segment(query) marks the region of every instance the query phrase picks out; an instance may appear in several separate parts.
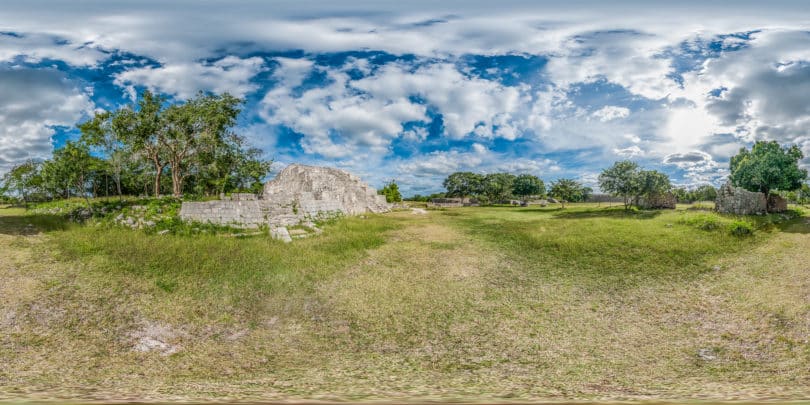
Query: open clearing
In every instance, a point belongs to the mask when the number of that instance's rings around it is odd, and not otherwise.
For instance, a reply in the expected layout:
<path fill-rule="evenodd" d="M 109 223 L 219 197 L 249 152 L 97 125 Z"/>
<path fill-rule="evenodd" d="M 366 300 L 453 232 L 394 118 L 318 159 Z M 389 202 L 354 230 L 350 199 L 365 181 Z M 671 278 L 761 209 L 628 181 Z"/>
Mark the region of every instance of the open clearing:
<path fill-rule="evenodd" d="M 754 236 L 735 237 L 724 229 L 704 230 L 693 225 L 708 218 L 728 219 L 703 211 L 632 212 L 586 204 L 566 208 L 463 208 L 417 215 L 409 211 L 343 220 L 324 227 L 324 234 L 286 244 L 265 237 L 231 238 L 214 235 L 185 236 L 148 234 L 123 228 L 69 224 L 56 217 L 26 215 L 22 209 L 0 209 L 0 399 L 43 398 L 171 400 L 378 399 L 485 399 L 506 401 L 552 399 L 725 399 L 808 398 L 810 392 L 810 218 L 759 218 Z"/>

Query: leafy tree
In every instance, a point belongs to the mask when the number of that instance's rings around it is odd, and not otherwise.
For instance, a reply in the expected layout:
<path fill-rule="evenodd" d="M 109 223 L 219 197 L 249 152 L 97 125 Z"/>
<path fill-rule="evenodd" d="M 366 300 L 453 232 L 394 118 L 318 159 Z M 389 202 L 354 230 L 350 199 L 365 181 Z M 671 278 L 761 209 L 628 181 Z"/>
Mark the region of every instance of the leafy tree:
<path fill-rule="evenodd" d="M 3 190 L 14 190 L 20 197 L 25 204 L 29 201 L 29 196 L 37 187 L 41 185 L 40 168 L 38 163 L 32 160 L 29 160 L 15 166 L 3 176 Z"/>
<path fill-rule="evenodd" d="M 450 175 L 443 181 L 443 185 L 447 191 L 446 195 L 449 197 L 459 197 L 464 198 L 480 194 L 482 193 L 482 188 L 484 180 L 484 176 L 470 172 L 457 172 Z"/>
<path fill-rule="evenodd" d="M 600 189 L 613 195 L 622 197 L 625 209 L 629 209 L 633 197 L 637 195 L 638 187 L 638 180 L 639 166 L 634 162 L 626 160 L 617 162 L 611 167 L 602 171 L 598 178 Z"/>
<path fill-rule="evenodd" d="M 55 179 L 57 182 L 66 184 L 68 188 L 73 188 L 76 194 L 83 196 L 87 200 L 88 208 L 90 205 L 87 191 L 90 179 L 94 172 L 100 170 L 103 163 L 100 159 L 92 156 L 88 145 L 82 142 L 68 141 L 63 147 L 54 151 L 53 158 L 53 163 L 57 169 L 56 175 L 63 177 Z"/>
<path fill-rule="evenodd" d="M 559 179 L 556 181 L 552 182 L 549 194 L 556 199 L 560 201 L 563 209 L 565 208 L 565 203 L 568 202 L 582 201 L 586 192 L 586 187 L 584 187 L 578 182 L 572 179 Z"/>
<path fill-rule="evenodd" d="M 637 198 L 644 196 L 659 194 L 669 191 L 671 186 L 669 177 L 665 174 L 655 170 L 642 170 L 637 173 L 636 188 L 635 192 Z"/>
<path fill-rule="evenodd" d="M 104 111 L 96 114 L 92 119 L 78 125 L 81 132 L 81 141 L 92 147 L 99 147 L 106 156 L 106 161 L 109 171 L 112 175 L 116 188 L 116 193 L 119 197 L 123 194 L 121 179 L 123 170 L 126 163 L 129 158 L 130 150 L 124 142 L 125 135 L 117 132 L 121 128 L 113 125 L 113 113 Z"/>
<path fill-rule="evenodd" d="M 153 94 L 147 90 L 143 94 L 135 107 L 126 107 L 114 113 L 112 117 L 112 130 L 120 136 L 122 141 L 130 147 L 133 152 L 141 154 L 154 165 L 154 196 L 160 195 L 161 185 L 161 179 L 164 169 L 168 165 L 164 143 L 166 135 L 165 127 L 162 116 L 163 106 L 166 98 Z"/>
<path fill-rule="evenodd" d="M 239 105 L 243 102 L 227 93 L 220 95 L 208 95 L 200 93 L 196 98 L 188 100 L 185 104 L 169 106 L 163 113 L 163 135 L 159 141 L 162 146 L 171 170 L 173 196 L 181 197 L 183 190 L 183 183 L 195 161 L 196 156 L 208 148 L 214 148 L 222 144 L 228 130 L 236 123 L 236 119 L 240 111 Z"/>
<path fill-rule="evenodd" d="M 525 202 L 528 197 L 533 195 L 537 196 L 541 196 L 545 194 L 545 186 L 543 181 L 536 176 L 528 174 L 522 174 L 517 176 L 514 180 L 512 192 L 514 195 L 522 197 Z"/>
<path fill-rule="evenodd" d="M 516 176 L 508 173 L 491 173 L 484 176 L 482 184 L 482 193 L 486 196 L 490 203 L 494 203 L 508 199 L 512 196 L 513 186 Z"/>
<path fill-rule="evenodd" d="M 775 141 L 757 141 L 749 152 L 745 147 L 735 156 L 730 159 L 730 178 L 733 185 L 755 192 L 761 192 L 767 195 L 773 190 L 780 190 L 789 191 L 799 189 L 808 175 L 807 170 L 798 168 L 798 162 L 804 157 L 799 147 L 795 145 L 783 148 Z"/>
<path fill-rule="evenodd" d="M 390 182 L 386 183 L 382 189 L 378 190 L 378 194 L 386 196 L 386 201 L 389 203 L 400 202 L 402 201 L 402 197 L 399 190 L 398 186 L 395 180 L 391 180 Z"/>
<path fill-rule="evenodd" d="M 693 201 L 712 201 L 716 200 L 717 196 L 717 189 L 710 185 L 706 184 L 701 186 L 694 190 L 694 197 L 695 197 Z"/>

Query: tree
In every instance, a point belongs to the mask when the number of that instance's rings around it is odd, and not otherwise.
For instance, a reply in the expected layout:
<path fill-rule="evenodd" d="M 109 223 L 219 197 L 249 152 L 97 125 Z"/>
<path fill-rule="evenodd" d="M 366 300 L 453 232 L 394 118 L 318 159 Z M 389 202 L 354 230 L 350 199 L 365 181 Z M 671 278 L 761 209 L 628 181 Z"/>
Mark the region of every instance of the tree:
<path fill-rule="evenodd" d="M 382 189 L 378 190 L 378 194 L 386 196 L 386 201 L 389 203 L 400 202 L 402 201 L 402 197 L 399 190 L 398 186 L 395 180 L 391 180 L 390 182 L 386 183 Z"/>
<path fill-rule="evenodd" d="M 109 171 L 112 175 L 116 188 L 116 193 L 119 197 L 122 195 L 121 176 L 127 157 L 128 152 L 125 145 L 122 141 L 122 135 L 117 133 L 116 128 L 112 123 L 112 113 L 106 111 L 95 114 L 92 119 L 78 125 L 82 134 L 80 140 L 91 147 L 95 146 L 100 148 L 107 158 L 106 161 Z"/>
<path fill-rule="evenodd" d="M 565 208 L 565 203 L 567 202 L 582 201 L 586 192 L 585 188 L 579 183 L 572 179 L 559 179 L 552 183 L 549 193 L 551 196 L 560 201 L 563 209 Z"/>
<path fill-rule="evenodd" d="M 88 187 L 88 182 L 93 172 L 98 171 L 103 163 L 100 159 L 92 156 L 88 145 L 81 142 L 71 141 L 67 141 L 63 147 L 54 151 L 53 156 L 53 166 L 59 169 L 54 172 L 63 178 L 58 178 L 55 180 L 59 183 L 65 184 L 68 189 L 72 188 L 80 195 L 86 199 L 88 207 L 91 206 L 89 200 L 87 191 Z"/>
<path fill-rule="evenodd" d="M 484 178 L 482 175 L 470 172 L 455 172 L 447 177 L 443 182 L 443 185 L 447 191 L 446 195 L 449 197 L 457 197 L 464 198 L 476 195 L 482 193 L 482 186 Z"/>
<path fill-rule="evenodd" d="M 134 152 L 141 154 L 154 165 L 154 195 L 159 197 L 162 173 L 167 164 L 164 147 L 164 139 L 166 135 L 161 115 L 165 98 L 153 94 L 147 90 L 141 95 L 141 99 L 134 108 L 126 107 L 114 113 L 111 121 L 112 129 L 121 137 L 123 142 L 130 146 Z"/>
<path fill-rule="evenodd" d="M 671 189 L 671 185 L 669 177 L 665 174 L 654 170 L 640 170 L 637 175 L 635 194 L 637 199 L 641 197 L 648 197 L 652 195 L 664 193 Z"/>
<path fill-rule="evenodd" d="M 545 186 L 542 180 L 536 176 L 528 174 L 521 174 L 514 179 L 512 192 L 514 195 L 522 197 L 523 201 L 526 201 L 531 195 L 541 196 L 545 194 Z"/>
<path fill-rule="evenodd" d="M 482 192 L 487 198 L 490 204 L 509 199 L 512 195 L 513 184 L 516 178 L 514 175 L 507 173 L 491 173 L 484 176 L 482 184 Z"/>
<path fill-rule="evenodd" d="M 41 178 L 39 175 L 39 164 L 33 160 L 29 160 L 15 166 L 3 176 L 3 189 L 8 190 L 14 190 L 20 197 L 24 203 L 28 203 L 28 198 L 35 188 L 41 184 Z"/>
<path fill-rule="evenodd" d="M 633 197 L 637 195 L 639 166 L 634 162 L 626 160 L 617 162 L 611 167 L 602 171 L 598 178 L 600 189 L 613 195 L 622 197 L 625 209 L 629 209 Z"/>
<path fill-rule="evenodd" d="M 767 195 L 773 190 L 793 191 L 800 188 L 807 177 L 807 170 L 798 168 L 798 163 L 804 156 L 799 147 L 795 145 L 783 148 L 775 141 L 757 141 L 749 152 L 746 148 L 741 148 L 739 153 L 730 160 L 730 178 L 732 185 L 756 192 L 761 192 Z"/>
<path fill-rule="evenodd" d="M 716 200 L 717 196 L 717 189 L 710 185 L 706 184 L 701 186 L 694 190 L 694 194 L 695 198 L 694 201 L 712 201 Z"/>
<path fill-rule="evenodd" d="M 185 104 L 169 106 L 163 113 L 163 136 L 159 139 L 170 167 L 171 171 L 173 195 L 179 198 L 183 192 L 183 183 L 197 155 L 204 150 L 222 145 L 228 130 L 235 125 L 237 117 L 241 111 L 239 106 L 243 101 L 226 93 L 219 95 L 208 95 L 201 93 L 195 98 L 188 100 Z"/>

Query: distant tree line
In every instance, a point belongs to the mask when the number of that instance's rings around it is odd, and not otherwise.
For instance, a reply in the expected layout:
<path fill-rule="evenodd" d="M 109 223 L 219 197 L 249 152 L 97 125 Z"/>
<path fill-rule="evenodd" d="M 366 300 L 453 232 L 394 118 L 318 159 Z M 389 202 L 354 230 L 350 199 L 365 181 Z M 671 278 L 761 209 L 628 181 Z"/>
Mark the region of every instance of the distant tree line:
<path fill-rule="evenodd" d="M 178 198 L 185 193 L 199 195 L 212 195 L 231 192 L 257 192 L 261 190 L 263 178 L 269 173 L 272 161 L 263 159 L 261 150 L 250 146 L 245 138 L 232 130 L 241 109 L 242 100 L 225 93 L 220 95 L 200 93 L 195 97 L 180 103 L 168 103 L 165 98 L 145 90 L 136 104 L 113 111 L 98 112 L 89 120 L 78 125 L 80 137 L 55 150 L 51 158 L 41 162 L 30 160 L 14 167 L 2 177 L 2 194 L 13 193 L 24 201 L 66 198 L 77 196 L 85 197 L 135 195 L 147 195 L 158 196 L 168 192 Z"/>
<path fill-rule="evenodd" d="M 529 174 L 516 175 L 504 172 L 483 174 L 468 172 L 457 172 L 448 176 L 443 182 L 446 192 L 429 196 L 414 196 L 414 198 L 424 200 L 441 197 L 474 198 L 484 204 L 494 204 L 507 202 L 513 199 L 518 199 L 525 202 L 532 198 L 538 198 L 553 197 L 566 202 L 577 202 L 585 200 L 592 190 L 571 179 L 560 179 L 551 183 L 547 190 L 545 182 L 537 176 Z"/>

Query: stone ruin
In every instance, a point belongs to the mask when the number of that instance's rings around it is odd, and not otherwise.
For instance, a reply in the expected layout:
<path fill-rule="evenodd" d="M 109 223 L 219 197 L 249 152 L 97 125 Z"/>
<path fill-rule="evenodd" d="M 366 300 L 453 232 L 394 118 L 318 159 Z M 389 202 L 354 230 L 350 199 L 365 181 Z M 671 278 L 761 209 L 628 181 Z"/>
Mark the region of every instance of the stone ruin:
<path fill-rule="evenodd" d="M 729 181 L 718 190 L 718 194 L 715 203 L 715 210 L 719 212 L 740 215 L 763 215 L 769 212 L 783 212 L 787 210 L 787 201 L 778 195 L 771 195 L 766 198 L 765 193 L 748 191 L 740 187 L 733 187 Z"/>
<path fill-rule="evenodd" d="M 263 192 L 260 196 L 252 194 L 233 194 L 229 199 L 223 196 L 217 201 L 193 202 L 184 202 L 181 207 L 180 216 L 182 220 L 202 222 L 246 228 L 256 228 L 267 225 L 274 236 L 287 241 L 291 238 L 285 227 L 303 225 L 314 229 L 314 222 L 345 215 L 357 215 L 365 213 L 380 213 L 389 211 L 390 207 L 385 198 L 355 175 L 339 169 L 292 164 L 288 166 L 272 180 L 265 184 Z"/>
<path fill-rule="evenodd" d="M 677 198 L 674 194 L 670 192 L 665 193 L 658 193 L 636 198 L 633 204 L 640 208 L 645 209 L 676 209 Z"/>

